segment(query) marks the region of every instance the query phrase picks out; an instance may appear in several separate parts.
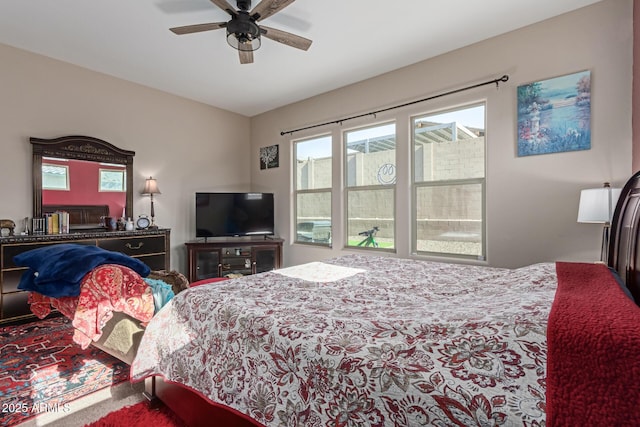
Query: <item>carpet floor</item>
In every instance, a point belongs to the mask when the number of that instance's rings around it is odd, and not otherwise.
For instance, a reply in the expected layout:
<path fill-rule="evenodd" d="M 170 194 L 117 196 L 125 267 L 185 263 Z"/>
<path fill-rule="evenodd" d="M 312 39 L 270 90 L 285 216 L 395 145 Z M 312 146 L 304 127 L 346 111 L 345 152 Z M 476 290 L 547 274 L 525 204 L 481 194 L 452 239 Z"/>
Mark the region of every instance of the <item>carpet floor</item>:
<path fill-rule="evenodd" d="M 155 408 L 151 408 L 148 402 L 140 402 L 134 405 L 125 407 L 117 411 L 111 413 L 95 422 L 87 425 L 86 427 L 117 427 L 121 426 L 134 427 L 146 427 L 150 426 L 157 427 L 187 427 L 184 423 L 164 405 Z"/>
<path fill-rule="evenodd" d="M 70 321 L 62 316 L 24 324 L 0 327 L 0 426 L 14 426 L 36 417 L 40 420 L 49 419 L 53 420 L 65 418 L 68 414 L 83 410 L 82 401 L 97 402 L 113 401 L 118 404 L 118 393 L 140 399 L 141 383 L 138 391 L 128 383 L 129 366 L 93 346 L 83 350 L 72 341 L 72 327 Z M 94 405 L 83 403 L 87 408 Z M 69 426 L 68 422 L 61 425 Z"/>

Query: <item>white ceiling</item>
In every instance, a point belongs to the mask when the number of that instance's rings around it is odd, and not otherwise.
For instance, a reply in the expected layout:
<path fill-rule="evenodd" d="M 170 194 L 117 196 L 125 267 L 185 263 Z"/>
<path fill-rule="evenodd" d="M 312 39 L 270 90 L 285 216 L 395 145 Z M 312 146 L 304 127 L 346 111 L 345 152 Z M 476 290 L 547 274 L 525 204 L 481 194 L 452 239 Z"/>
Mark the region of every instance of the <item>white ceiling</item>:
<path fill-rule="evenodd" d="M 0 42 L 248 116 L 254 115 L 430 58 L 443 53 L 594 3 L 600 0 L 408 0 L 400 1 L 366 0 L 299 0 L 259 23 L 312 39 L 314 44 L 306 52 L 263 38 L 262 47 L 254 53 L 254 64 L 240 65 L 236 51 L 227 44 L 224 29 L 178 36 L 168 31 L 170 27 L 229 20 L 229 15 L 207 0 L 0 0 Z"/>

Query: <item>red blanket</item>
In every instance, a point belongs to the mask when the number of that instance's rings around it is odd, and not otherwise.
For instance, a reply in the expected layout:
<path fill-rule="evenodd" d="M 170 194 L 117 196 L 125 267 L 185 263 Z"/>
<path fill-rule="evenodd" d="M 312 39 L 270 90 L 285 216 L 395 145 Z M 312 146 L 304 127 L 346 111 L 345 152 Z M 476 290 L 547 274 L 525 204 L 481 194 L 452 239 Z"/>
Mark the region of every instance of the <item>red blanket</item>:
<path fill-rule="evenodd" d="M 154 302 L 151 289 L 135 271 L 127 267 L 114 264 L 104 264 L 93 269 L 82 278 L 80 295 L 76 297 L 66 297 L 54 298 L 34 292 L 29 293 L 30 310 L 40 318 L 47 316 L 53 306 L 72 321 L 74 332 L 73 340 L 84 349 L 93 341 L 98 341 L 102 335 L 102 328 L 113 317 L 113 311 L 122 312 L 142 322 L 150 321 L 154 313 Z"/>
<path fill-rule="evenodd" d="M 626 296 L 606 266 L 597 264 L 565 263 L 557 262 L 558 290 L 549 316 L 548 331 L 547 394 L 547 426 L 640 426 L 640 308 Z"/>

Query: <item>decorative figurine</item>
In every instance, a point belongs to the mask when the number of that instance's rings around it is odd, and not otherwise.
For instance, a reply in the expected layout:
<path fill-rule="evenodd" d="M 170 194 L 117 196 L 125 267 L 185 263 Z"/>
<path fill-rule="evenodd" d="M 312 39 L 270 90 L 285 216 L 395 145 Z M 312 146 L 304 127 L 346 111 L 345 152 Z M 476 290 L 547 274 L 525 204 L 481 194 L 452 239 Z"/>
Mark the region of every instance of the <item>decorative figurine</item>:
<path fill-rule="evenodd" d="M 0 219 L 0 236 L 3 237 L 13 236 L 14 234 L 14 230 L 16 226 L 14 221 L 9 219 Z"/>

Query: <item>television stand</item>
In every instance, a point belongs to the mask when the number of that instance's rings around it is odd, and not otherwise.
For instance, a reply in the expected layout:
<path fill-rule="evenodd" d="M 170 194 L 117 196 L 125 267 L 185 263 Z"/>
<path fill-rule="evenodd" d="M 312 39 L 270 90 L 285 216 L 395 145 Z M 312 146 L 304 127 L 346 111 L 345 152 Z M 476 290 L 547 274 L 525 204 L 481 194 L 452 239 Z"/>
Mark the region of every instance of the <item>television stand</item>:
<path fill-rule="evenodd" d="M 226 238 L 218 240 L 192 241 L 185 243 L 187 249 L 188 275 L 189 282 L 195 282 L 201 280 L 220 277 L 236 277 L 240 275 L 249 275 L 273 270 L 281 267 L 282 257 L 283 239 L 265 236 L 261 239 Z"/>

